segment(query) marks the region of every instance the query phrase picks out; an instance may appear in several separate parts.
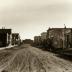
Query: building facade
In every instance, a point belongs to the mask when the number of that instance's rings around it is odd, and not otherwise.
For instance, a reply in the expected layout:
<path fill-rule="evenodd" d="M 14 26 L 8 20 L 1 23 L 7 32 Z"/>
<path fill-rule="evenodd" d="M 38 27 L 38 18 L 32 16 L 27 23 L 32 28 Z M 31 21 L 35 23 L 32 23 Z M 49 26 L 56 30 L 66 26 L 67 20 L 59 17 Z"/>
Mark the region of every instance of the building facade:
<path fill-rule="evenodd" d="M 27 39 L 23 40 L 24 45 L 25 44 L 28 44 L 33 45 L 33 40 L 29 39 Z"/>
<path fill-rule="evenodd" d="M 34 39 L 34 44 L 38 46 L 42 45 L 41 44 L 41 36 L 35 36 Z"/>
<path fill-rule="evenodd" d="M 44 32 L 42 33 L 41 34 L 41 38 L 42 40 L 46 39 L 47 33 L 48 32 Z"/>
<path fill-rule="evenodd" d="M 20 43 L 21 42 L 19 33 L 12 33 L 12 45 L 19 45 Z"/>
<path fill-rule="evenodd" d="M 0 29 L 0 47 L 4 47 L 10 45 L 11 45 L 11 32 L 12 34 L 11 29 Z"/>
<path fill-rule="evenodd" d="M 47 39 L 50 39 L 52 42 L 52 46 L 56 48 L 67 48 L 72 47 L 72 28 L 51 28 L 47 30 Z"/>

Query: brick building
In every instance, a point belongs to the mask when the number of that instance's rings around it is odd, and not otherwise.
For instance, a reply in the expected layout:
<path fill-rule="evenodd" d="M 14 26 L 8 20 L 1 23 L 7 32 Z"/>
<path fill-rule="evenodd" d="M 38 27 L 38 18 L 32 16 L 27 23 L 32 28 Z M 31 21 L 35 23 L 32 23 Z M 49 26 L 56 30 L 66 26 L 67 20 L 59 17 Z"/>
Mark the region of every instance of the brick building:
<path fill-rule="evenodd" d="M 52 46 L 56 48 L 68 48 L 72 47 L 72 28 L 49 28 L 47 31 L 47 39 L 50 39 L 52 42 Z"/>

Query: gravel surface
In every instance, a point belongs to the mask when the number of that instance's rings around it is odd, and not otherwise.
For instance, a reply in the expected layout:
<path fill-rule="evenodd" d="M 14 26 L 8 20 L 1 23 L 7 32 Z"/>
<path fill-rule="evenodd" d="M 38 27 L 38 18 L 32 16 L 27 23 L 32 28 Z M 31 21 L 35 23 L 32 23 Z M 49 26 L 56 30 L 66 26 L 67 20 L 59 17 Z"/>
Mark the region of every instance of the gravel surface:
<path fill-rule="evenodd" d="M 70 62 L 68 61 L 55 56 L 55 54 L 48 52 L 43 51 L 37 48 L 33 47 L 29 45 L 23 45 L 17 48 L 5 50 L 0 51 L 0 69 L 1 71 L 0 72 L 72 72 L 72 62 Z"/>

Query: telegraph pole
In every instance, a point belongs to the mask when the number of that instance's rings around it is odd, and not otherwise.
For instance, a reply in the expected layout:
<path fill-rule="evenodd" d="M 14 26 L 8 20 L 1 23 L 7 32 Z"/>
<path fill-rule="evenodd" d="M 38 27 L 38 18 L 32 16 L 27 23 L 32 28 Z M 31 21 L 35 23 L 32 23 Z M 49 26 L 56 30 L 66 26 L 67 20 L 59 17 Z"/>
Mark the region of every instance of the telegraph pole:
<path fill-rule="evenodd" d="M 65 33 L 66 25 L 64 23 L 63 35 L 63 50 L 65 47 Z"/>

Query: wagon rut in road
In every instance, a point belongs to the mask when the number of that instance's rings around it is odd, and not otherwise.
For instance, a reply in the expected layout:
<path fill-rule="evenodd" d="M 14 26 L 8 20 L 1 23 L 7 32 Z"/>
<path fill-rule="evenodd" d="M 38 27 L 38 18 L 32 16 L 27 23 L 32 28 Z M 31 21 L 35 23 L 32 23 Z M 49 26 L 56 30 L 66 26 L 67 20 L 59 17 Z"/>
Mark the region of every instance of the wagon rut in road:
<path fill-rule="evenodd" d="M 72 64 L 69 62 L 58 58 L 52 55 L 51 53 L 42 51 L 38 49 L 34 48 L 30 46 L 30 47 L 22 49 L 16 52 L 15 54 L 9 62 L 7 66 L 6 64 L 6 67 L 4 69 L 5 71 L 12 72 L 71 72 L 72 70 Z"/>

